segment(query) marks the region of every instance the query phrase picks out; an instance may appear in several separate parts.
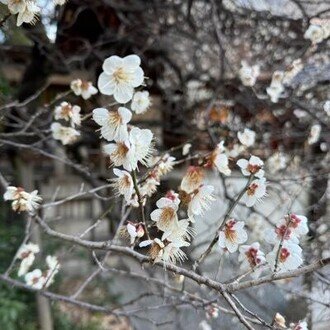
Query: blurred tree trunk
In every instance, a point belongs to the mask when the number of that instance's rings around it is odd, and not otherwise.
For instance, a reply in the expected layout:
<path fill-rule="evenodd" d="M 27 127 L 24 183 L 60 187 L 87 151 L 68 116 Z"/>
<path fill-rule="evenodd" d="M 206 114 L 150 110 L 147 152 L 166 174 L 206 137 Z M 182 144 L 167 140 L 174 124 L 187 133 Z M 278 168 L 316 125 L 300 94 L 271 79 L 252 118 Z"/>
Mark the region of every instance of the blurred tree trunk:
<path fill-rule="evenodd" d="M 35 43 L 32 49 L 31 60 L 24 73 L 21 83 L 17 92 L 17 99 L 21 102 L 33 94 L 38 90 L 44 86 L 52 69 L 52 65 L 50 59 L 50 52 L 46 49 L 50 44 L 43 25 L 40 21 L 34 26 L 24 25 L 26 36 Z M 15 155 L 16 160 L 15 161 L 17 167 L 18 173 L 21 177 L 20 181 L 25 189 L 29 192 L 35 190 L 35 187 L 33 177 L 33 155 L 27 155 L 27 157 L 22 157 L 22 154 L 19 153 Z M 45 297 L 37 293 L 36 296 L 37 308 L 39 327 L 42 330 L 53 330 L 53 322 L 49 300 Z M 39 226 L 34 225 L 31 235 L 31 240 L 40 246 L 40 255 L 42 255 L 42 244 Z M 23 116 L 23 118 L 34 113 L 38 105 L 37 101 L 29 104 L 27 111 L 24 114 L 24 109 L 17 109 L 17 113 L 18 117 Z"/>
<path fill-rule="evenodd" d="M 45 297 L 37 293 L 36 296 L 37 307 L 38 319 L 39 325 L 41 330 L 53 330 L 53 322 L 49 300 Z M 21 175 L 21 181 L 24 188 L 29 192 L 35 189 L 33 181 L 33 164 L 30 162 L 22 162 L 18 158 L 17 162 L 19 174 Z M 40 229 L 38 225 L 34 224 L 31 235 L 31 239 L 34 243 L 39 245 L 40 249 L 40 253 L 42 256 L 42 242 L 41 240 Z"/>

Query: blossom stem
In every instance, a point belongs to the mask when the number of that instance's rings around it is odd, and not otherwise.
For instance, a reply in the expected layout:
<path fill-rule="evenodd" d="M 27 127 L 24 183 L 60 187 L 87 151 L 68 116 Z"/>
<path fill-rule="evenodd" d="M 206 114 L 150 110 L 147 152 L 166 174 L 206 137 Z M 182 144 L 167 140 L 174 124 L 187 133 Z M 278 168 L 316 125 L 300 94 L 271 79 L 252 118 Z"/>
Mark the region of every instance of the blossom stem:
<path fill-rule="evenodd" d="M 142 197 L 140 193 L 139 188 L 137 182 L 136 171 L 132 169 L 131 174 L 133 181 L 134 188 L 138 198 L 138 201 L 140 209 L 142 220 L 144 224 L 145 229 L 148 240 L 150 240 L 150 236 L 148 230 L 146 221 L 144 209 Z"/>
<path fill-rule="evenodd" d="M 215 245 L 218 240 L 219 236 L 219 232 L 221 231 L 224 226 L 226 222 L 230 217 L 233 211 L 238 204 L 241 199 L 248 188 L 250 184 L 254 178 L 254 175 L 251 175 L 248 180 L 246 184 L 237 197 L 229 207 L 225 215 L 223 220 L 217 230 L 214 239 L 213 239 L 208 247 L 201 255 L 195 263 L 193 267 L 195 271 L 198 266 L 212 250 L 214 245 Z"/>

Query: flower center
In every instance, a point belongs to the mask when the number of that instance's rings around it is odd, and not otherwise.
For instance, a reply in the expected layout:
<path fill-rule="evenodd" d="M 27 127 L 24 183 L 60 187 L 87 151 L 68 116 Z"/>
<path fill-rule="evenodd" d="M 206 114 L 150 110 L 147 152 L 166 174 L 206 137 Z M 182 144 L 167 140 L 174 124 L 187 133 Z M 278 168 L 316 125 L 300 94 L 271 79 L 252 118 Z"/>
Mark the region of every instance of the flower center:
<path fill-rule="evenodd" d="M 167 207 L 162 210 L 162 211 L 160 219 L 163 223 L 167 224 L 171 223 L 175 215 L 175 211 L 174 209 L 170 207 Z"/>
<path fill-rule="evenodd" d="M 261 168 L 261 166 L 257 165 L 248 164 L 247 169 L 251 174 L 256 174 Z"/>
<path fill-rule="evenodd" d="M 62 106 L 61 111 L 62 116 L 66 116 L 65 117 L 69 116 L 72 110 L 72 106 L 69 104 L 64 105 L 66 106 Z"/>
<path fill-rule="evenodd" d="M 301 222 L 301 219 L 296 216 L 295 214 L 291 214 L 290 217 L 290 221 L 289 219 L 290 223 L 289 226 L 293 228 L 297 228 Z"/>
<path fill-rule="evenodd" d="M 120 114 L 119 115 L 118 111 L 112 111 L 114 112 L 110 112 L 109 115 L 108 122 L 109 126 L 116 126 L 114 127 L 121 125 L 122 123 L 122 118 Z"/>
<path fill-rule="evenodd" d="M 86 91 L 87 89 L 88 91 L 89 86 L 89 82 L 84 80 L 81 82 L 81 89 Z"/>
<path fill-rule="evenodd" d="M 118 142 L 117 145 L 117 149 L 113 152 L 112 157 L 115 158 L 120 159 L 124 158 L 129 150 L 129 149 L 125 143 L 123 142 Z"/>
<path fill-rule="evenodd" d="M 290 255 L 290 251 L 289 253 L 288 249 L 284 248 L 282 248 L 279 256 L 279 259 L 281 263 L 284 263 Z"/>
<path fill-rule="evenodd" d="M 236 223 L 236 221 L 232 220 L 230 220 L 225 226 L 225 235 L 226 239 L 232 242 L 235 242 L 237 238 L 237 233 L 235 229 L 233 229 L 233 227 Z"/>
<path fill-rule="evenodd" d="M 254 183 L 253 183 L 248 187 L 247 192 L 248 196 L 253 196 L 255 193 L 258 187 L 259 187 L 258 184 Z"/>
<path fill-rule="evenodd" d="M 253 267 L 257 265 L 261 262 L 260 258 L 257 257 L 258 251 L 258 250 L 254 248 L 250 248 L 249 250 L 245 252 L 245 254 L 251 267 Z"/>
<path fill-rule="evenodd" d="M 131 185 L 131 181 L 128 175 L 126 175 L 122 177 L 119 181 L 119 187 L 122 189 L 126 189 L 130 187 Z"/>
<path fill-rule="evenodd" d="M 129 76 L 122 67 L 120 67 L 113 73 L 113 77 L 116 83 L 119 84 L 123 83 L 127 83 L 129 79 Z"/>
<path fill-rule="evenodd" d="M 291 234 L 291 230 L 285 225 L 281 225 L 280 227 L 276 227 L 275 231 L 276 233 L 280 238 L 287 239 L 287 240 L 290 239 Z"/>
<path fill-rule="evenodd" d="M 31 251 L 26 251 L 28 252 L 23 252 L 21 255 L 21 259 L 24 259 L 28 257 L 31 253 Z"/>
<path fill-rule="evenodd" d="M 149 251 L 149 256 L 150 254 L 151 259 L 155 259 L 159 256 L 162 251 L 162 249 L 157 243 L 153 243 Z"/>
<path fill-rule="evenodd" d="M 199 186 L 204 176 L 202 171 L 201 168 L 192 166 L 188 171 L 188 177 L 189 183 L 195 187 Z"/>

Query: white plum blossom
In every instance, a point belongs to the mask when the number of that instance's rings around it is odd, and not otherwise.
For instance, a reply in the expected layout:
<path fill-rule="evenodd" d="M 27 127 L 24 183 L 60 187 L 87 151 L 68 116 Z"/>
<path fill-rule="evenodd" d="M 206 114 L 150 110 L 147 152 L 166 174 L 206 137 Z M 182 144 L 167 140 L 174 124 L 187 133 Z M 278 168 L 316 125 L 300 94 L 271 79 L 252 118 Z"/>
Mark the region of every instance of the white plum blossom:
<path fill-rule="evenodd" d="M 127 222 L 129 223 L 126 225 L 127 234 L 128 232 L 130 239 L 130 243 L 131 245 L 135 242 L 136 238 L 140 238 L 144 236 L 145 232 L 143 227 L 141 223 L 136 224 L 131 222 Z"/>
<path fill-rule="evenodd" d="M 227 155 L 225 154 L 224 141 L 221 141 L 212 153 L 207 164 L 218 169 L 219 172 L 227 176 L 231 175 L 231 171 L 228 165 L 229 161 Z"/>
<path fill-rule="evenodd" d="M 58 271 L 60 268 L 60 264 L 56 256 L 54 256 L 48 255 L 46 258 L 46 263 L 49 269 L 53 271 Z"/>
<path fill-rule="evenodd" d="M 29 242 L 31 243 L 24 244 L 19 250 L 17 254 L 17 257 L 20 259 L 24 259 L 27 255 L 31 253 L 35 254 L 40 252 L 39 246 L 36 244 Z"/>
<path fill-rule="evenodd" d="M 229 219 L 225 224 L 223 229 L 219 231 L 218 244 L 220 248 L 227 250 L 231 253 L 237 251 L 239 245 L 242 244 L 247 241 L 248 236 L 247 235 L 246 231 L 244 229 L 244 225 L 245 225 L 243 221 L 237 221 L 233 219 Z"/>
<path fill-rule="evenodd" d="M 170 190 L 166 193 L 165 197 L 172 200 L 175 204 L 179 205 L 181 201 L 180 202 L 179 195 L 179 194 L 172 190 Z"/>
<path fill-rule="evenodd" d="M 277 103 L 279 99 L 284 91 L 283 81 L 284 77 L 284 72 L 282 71 L 275 71 L 273 74 L 271 83 L 269 87 L 267 87 L 266 91 L 270 98 L 273 103 Z"/>
<path fill-rule="evenodd" d="M 8 8 L 11 13 L 12 14 L 16 14 L 25 10 L 26 4 L 26 0 L 7 0 L 6 2 L 2 1 L 2 3 L 7 4 Z"/>
<path fill-rule="evenodd" d="M 130 201 L 127 202 L 127 205 L 132 207 L 134 208 L 138 208 L 140 204 L 139 205 L 138 198 L 138 197 L 136 193 L 134 194 L 133 195 Z"/>
<path fill-rule="evenodd" d="M 175 163 L 175 157 L 168 155 L 170 154 L 165 154 L 160 160 L 157 166 L 157 173 L 160 177 L 161 176 L 165 175 L 172 171 L 173 168 Z"/>
<path fill-rule="evenodd" d="M 219 314 L 219 309 L 217 305 L 213 304 L 209 305 L 208 305 L 205 310 L 206 311 L 206 315 L 207 319 L 209 319 L 214 318 L 212 319 L 218 318 Z"/>
<path fill-rule="evenodd" d="M 91 96 L 97 94 L 98 92 L 97 88 L 93 86 L 93 84 L 89 81 L 87 81 L 79 79 L 75 79 L 70 83 L 70 87 L 72 91 L 73 91 L 75 95 L 80 96 L 85 100 L 89 99 Z"/>
<path fill-rule="evenodd" d="M 245 128 L 243 132 L 238 132 L 237 134 L 238 140 L 239 138 L 240 143 L 247 147 L 248 147 L 252 146 L 255 142 L 255 138 L 256 134 L 254 131 L 247 128 Z"/>
<path fill-rule="evenodd" d="M 44 278 L 44 285 L 45 287 L 49 287 L 54 281 L 54 279 L 55 275 L 59 272 L 60 266 L 60 264 L 56 256 L 54 256 L 48 255 L 46 258 L 46 263 L 48 267 L 47 271 L 45 273 Z"/>
<path fill-rule="evenodd" d="M 31 288 L 37 289 L 39 290 L 43 288 L 46 282 L 46 278 L 43 275 L 41 270 L 40 269 L 36 269 L 31 272 L 27 273 L 25 276 L 25 281 L 27 285 L 33 287 Z"/>
<path fill-rule="evenodd" d="M 15 211 L 20 212 L 24 211 L 33 212 L 40 207 L 39 206 L 39 205 L 42 200 L 42 198 L 38 195 L 38 191 L 36 190 L 32 191 L 31 193 L 27 193 L 24 189 L 20 187 L 8 186 L 6 191 L 3 196 L 5 201 L 12 201 L 12 209 Z"/>
<path fill-rule="evenodd" d="M 133 127 L 129 133 L 129 137 L 127 141 L 121 141 L 114 143 L 107 144 L 103 147 L 103 151 L 110 156 L 110 160 L 112 161 L 115 166 L 123 166 L 125 170 L 130 171 L 137 169 L 138 162 L 143 163 L 141 164 L 146 165 L 153 151 L 152 142 L 153 136 L 152 132 L 148 129 L 141 129 L 137 127 Z"/>
<path fill-rule="evenodd" d="M 328 100 L 324 103 L 323 108 L 324 110 L 327 115 L 330 116 L 330 100 Z"/>
<path fill-rule="evenodd" d="M 300 321 L 296 323 L 290 323 L 290 328 L 288 329 L 293 330 L 308 330 L 307 322 L 305 321 Z"/>
<path fill-rule="evenodd" d="M 287 328 L 286 325 L 286 321 L 284 317 L 284 316 L 277 312 L 274 317 L 273 322 L 275 326 L 276 324 L 276 327 L 281 329 L 285 329 Z"/>
<path fill-rule="evenodd" d="M 157 207 L 157 209 L 152 212 L 151 212 L 150 216 L 151 220 L 155 221 L 156 223 L 157 228 L 165 232 L 170 232 L 176 226 L 177 226 L 178 219 L 177 215 L 178 205 L 176 202 L 169 198 L 164 197 L 159 199 L 156 203 Z"/>
<path fill-rule="evenodd" d="M 194 222 L 195 216 L 199 216 L 204 214 L 204 212 L 210 208 L 210 204 L 215 201 L 215 199 L 213 195 L 214 187 L 210 185 L 204 185 L 202 184 L 199 188 L 194 191 L 190 197 L 191 198 L 188 205 L 188 216 L 191 221 Z"/>
<path fill-rule="evenodd" d="M 188 155 L 192 146 L 190 143 L 186 143 L 183 147 L 182 150 L 182 155 L 184 156 Z"/>
<path fill-rule="evenodd" d="M 169 263 L 175 263 L 178 261 L 183 261 L 186 257 L 185 253 L 181 249 L 181 247 L 189 246 L 191 244 L 183 240 L 179 240 L 171 242 L 169 241 L 164 241 L 164 242 L 157 238 L 153 239 L 155 240 L 150 240 L 144 241 L 139 244 L 140 247 L 145 247 L 151 245 L 151 247 L 148 253 L 151 259 L 155 262 L 163 261 L 164 264 Z"/>
<path fill-rule="evenodd" d="M 262 178 L 254 180 L 251 183 L 247 189 L 243 196 L 243 199 L 246 205 L 246 206 L 250 207 L 252 206 L 263 197 L 265 196 L 266 192 L 266 180 L 263 176 Z"/>
<path fill-rule="evenodd" d="M 181 184 L 180 189 L 184 191 L 189 194 L 193 192 L 200 187 L 204 178 L 204 173 L 201 167 L 195 166 L 189 166 L 186 173 L 181 182 Z"/>
<path fill-rule="evenodd" d="M 70 103 L 66 102 L 62 102 L 60 105 L 55 107 L 55 116 L 54 116 L 56 120 L 62 119 L 66 121 L 71 121 L 71 126 L 74 127 L 74 125 L 80 125 L 81 123 L 81 118 L 80 113 L 81 109 L 79 106 L 75 105 L 71 105 Z"/>
<path fill-rule="evenodd" d="M 40 250 L 38 245 L 31 243 L 27 243 L 27 244 L 22 245 L 17 254 L 17 258 L 22 260 L 18 271 L 18 276 L 21 276 L 26 274 L 33 263 L 35 259 L 35 254 L 40 252 Z"/>
<path fill-rule="evenodd" d="M 314 24 L 310 24 L 308 28 L 305 32 L 304 37 L 305 39 L 309 39 L 314 44 L 320 43 L 321 42 L 328 37 L 327 35 L 327 31 L 322 27 L 324 26 Z"/>
<path fill-rule="evenodd" d="M 248 160 L 244 159 L 240 159 L 237 161 L 237 165 L 241 168 L 242 174 L 246 176 L 254 175 L 255 177 L 260 178 L 264 176 L 264 172 L 263 168 L 264 162 L 258 157 L 251 155 L 250 159 Z"/>
<path fill-rule="evenodd" d="M 134 191 L 134 186 L 132 177 L 130 173 L 126 171 L 117 169 L 115 167 L 113 171 L 117 178 L 112 180 L 113 184 L 113 186 L 121 196 L 122 194 L 128 203 L 131 199 L 132 195 Z"/>
<path fill-rule="evenodd" d="M 51 129 L 52 133 L 54 139 L 59 140 L 60 140 L 63 145 L 66 145 L 74 143 L 78 138 L 80 136 L 80 132 L 73 128 L 64 126 L 56 122 L 51 125 Z"/>
<path fill-rule="evenodd" d="M 136 55 L 130 55 L 123 58 L 116 56 L 111 56 L 105 60 L 102 67 L 104 72 L 102 72 L 98 79 L 98 87 L 101 93 L 107 95 L 113 95 L 114 99 L 119 103 L 127 103 L 133 98 L 134 88 L 139 87 L 143 83 L 144 77 L 144 73 L 140 66 L 141 62 L 140 58 Z"/>
<path fill-rule="evenodd" d="M 137 114 L 141 114 L 147 111 L 151 104 L 150 96 L 148 91 L 139 91 L 134 94 L 131 105 L 131 109 Z"/>
<path fill-rule="evenodd" d="M 239 76 L 243 84 L 244 85 L 250 87 L 254 86 L 259 75 L 260 71 L 260 69 L 258 65 L 250 66 L 244 61 L 242 61 L 240 70 L 239 71 Z"/>
<path fill-rule="evenodd" d="M 127 141 L 120 141 L 113 143 L 108 144 L 103 147 L 103 151 L 110 156 L 110 160 L 112 161 L 115 166 L 123 166 L 125 170 L 130 171 L 137 169 L 138 162 L 143 163 L 141 164 L 146 165 L 153 151 L 152 142 L 153 136 L 152 132 L 148 129 L 141 129 L 137 127 L 133 127 L 129 133 L 129 137 Z"/>
<path fill-rule="evenodd" d="M 146 196 L 150 197 L 151 196 L 157 191 L 157 187 L 161 184 L 160 183 L 156 178 L 151 175 L 152 176 L 148 176 L 144 183 L 142 184 L 140 188 L 140 192 L 141 196 Z"/>
<path fill-rule="evenodd" d="M 166 239 L 170 241 L 176 241 L 181 240 L 190 241 L 191 237 L 194 236 L 195 232 L 193 228 L 189 227 L 190 223 L 190 219 L 182 219 L 184 220 L 177 221 L 175 225 L 169 230 L 164 232 L 164 233 L 161 239 L 163 240 Z"/>
<path fill-rule="evenodd" d="M 25 23 L 35 24 L 37 18 L 37 14 L 40 12 L 40 8 L 37 5 L 33 0 L 29 1 L 25 0 L 7 0 L 6 3 L 11 14 L 18 14 L 17 19 L 17 26 L 19 26 Z"/>
<path fill-rule="evenodd" d="M 136 168 L 137 164 L 134 154 L 134 150 L 131 145 L 128 141 L 122 142 L 111 143 L 103 146 L 103 152 L 106 154 L 110 157 L 110 161 L 115 165 L 113 166 L 123 166 L 125 170 L 130 171 Z"/>
<path fill-rule="evenodd" d="M 249 269 L 253 270 L 252 277 L 257 278 L 258 278 L 262 270 L 260 266 L 264 264 L 266 261 L 264 253 L 260 250 L 260 244 L 257 242 L 255 242 L 250 245 L 243 245 L 239 247 L 239 250 L 240 254 L 238 259 L 241 263 L 241 264 L 240 268 L 244 271 L 251 270 Z"/>
<path fill-rule="evenodd" d="M 128 132 L 127 123 L 132 119 L 132 114 L 129 109 L 123 107 L 119 107 L 118 110 L 113 111 L 109 111 L 104 108 L 98 108 L 93 110 L 93 119 L 97 124 L 101 126 L 101 136 L 109 141 L 115 140 L 116 141 L 126 141 L 128 138 Z"/>
<path fill-rule="evenodd" d="M 274 271 L 277 259 L 277 271 L 281 272 L 286 271 L 297 269 L 303 262 L 302 255 L 302 250 L 300 246 L 290 241 L 282 241 L 281 249 L 279 251 L 280 244 L 276 244 L 271 252 L 266 255 L 266 259 L 269 264 Z"/>
<path fill-rule="evenodd" d="M 310 145 L 315 144 L 319 140 L 322 128 L 321 125 L 317 124 L 313 124 L 315 125 L 312 125 L 308 139 L 308 144 Z"/>
<path fill-rule="evenodd" d="M 228 165 L 229 163 L 229 162 L 228 158 L 226 154 L 218 154 L 216 158 L 214 162 L 214 163 L 216 167 L 219 171 L 221 173 L 227 176 L 229 176 L 231 173 L 231 171 Z"/>
<path fill-rule="evenodd" d="M 19 26 L 23 24 L 24 23 L 35 24 L 35 23 L 37 20 L 37 16 L 40 11 L 40 9 L 36 4 L 34 1 L 26 1 L 26 5 L 24 11 L 19 12 L 17 18 L 17 26 Z"/>
<path fill-rule="evenodd" d="M 130 132 L 129 137 L 129 139 L 130 143 L 134 150 L 134 157 L 136 161 L 142 163 L 143 165 L 147 165 L 147 163 L 151 156 L 153 151 L 152 138 L 153 140 L 153 133 L 148 129 L 141 129 L 137 127 L 133 127 Z"/>
<path fill-rule="evenodd" d="M 170 242 L 166 244 L 163 250 L 163 254 L 161 260 L 162 260 L 166 263 L 171 263 L 175 264 L 177 261 L 182 262 L 186 259 L 186 255 L 181 249 L 182 247 L 186 247 L 190 245 L 190 243 L 186 241 L 181 239 L 177 239 L 177 240 L 170 241 Z"/>

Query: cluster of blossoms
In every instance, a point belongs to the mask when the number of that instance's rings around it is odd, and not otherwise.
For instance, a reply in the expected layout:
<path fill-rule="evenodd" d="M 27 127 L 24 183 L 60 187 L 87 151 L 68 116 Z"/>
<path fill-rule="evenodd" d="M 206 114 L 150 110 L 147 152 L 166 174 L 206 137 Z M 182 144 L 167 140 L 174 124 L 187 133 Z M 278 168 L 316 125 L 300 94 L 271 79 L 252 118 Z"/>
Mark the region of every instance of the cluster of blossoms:
<path fill-rule="evenodd" d="M 60 140 L 63 145 L 74 143 L 78 138 L 80 136 L 80 132 L 76 128 L 76 126 L 80 126 L 81 122 L 81 108 L 77 105 L 73 105 L 68 102 L 64 101 L 60 105 L 56 106 L 54 112 L 54 116 L 55 120 L 61 120 L 64 122 L 69 122 L 70 126 L 65 126 L 57 122 L 52 123 L 51 128 L 52 134 L 54 139 Z M 89 99 L 93 95 L 94 95 L 99 91 L 88 81 L 84 81 L 80 79 L 75 79 L 77 80 L 72 81 L 70 86 L 75 95 L 80 96 L 85 100 Z"/>
<path fill-rule="evenodd" d="M 17 259 L 21 259 L 21 263 L 18 272 L 18 276 L 24 276 L 26 284 L 36 289 L 42 289 L 50 286 L 54 282 L 54 277 L 58 272 L 60 268 L 60 264 L 55 256 L 47 256 L 46 259 L 47 269 L 43 272 L 39 269 L 35 269 L 30 272 L 28 272 L 33 263 L 35 259 L 35 254 L 39 253 L 40 250 L 37 244 L 30 243 L 22 245 L 17 254 Z"/>
<path fill-rule="evenodd" d="M 142 129 L 129 124 L 132 118 L 132 113 L 141 114 L 147 111 L 151 104 L 148 91 L 135 91 L 135 89 L 143 84 L 144 80 L 144 72 L 140 66 L 141 62 L 140 58 L 136 55 L 130 55 L 123 58 L 116 56 L 112 56 L 104 61 L 103 66 L 103 71 L 98 80 L 98 87 L 101 93 L 113 96 L 116 102 L 122 105 L 115 109 L 109 110 L 105 108 L 98 108 L 93 110 L 93 119 L 100 127 L 101 137 L 110 142 L 103 147 L 104 153 L 109 156 L 111 163 L 116 167 L 122 166 L 123 170 L 115 168 L 114 173 L 117 178 L 113 180 L 113 185 L 116 189 L 119 195 L 123 195 L 127 203 L 134 207 L 139 207 L 139 197 L 141 202 L 144 203 L 146 198 L 151 196 L 156 190 L 162 176 L 168 173 L 173 167 L 175 158 L 167 154 L 160 157 L 153 157 L 153 133 L 148 129 Z M 132 174 L 139 169 L 139 164 L 152 168 L 143 180 L 136 182 L 136 186 L 137 190 L 135 189 Z"/>
<path fill-rule="evenodd" d="M 263 162 L 260 158 L 252 155 L 249 160 L 243 159 L 238 159 L 237 164 L 241 170 L 243 175 L 252 178 L 257 177 L 247 187 L 242 197 L 247 207 L 251 207 L 266 194 L 266 181 L 264 177 Z M 220 248 L 231 253 L 237 251 L 240 245 L 246 242 L 248 238 L 247 233 L 244 228 L 245 224 L 243 221 L 237 221 L 233 219 L 229 219 L 224 224 L 223 228 L 219 231 L 218 244 Z M 253 268 L 265 262 L 264 255 L 259 249 L 260 245 L 256 242 L 249 246 L 248 245 L 242 246 L 239 248 L 241 254 L 239 259 L 242 263 L 242 268 L 247 268 L 247 266 Z"/>
<path fill-rule="evenodd" d="M 268 264 L 276 271 L 285 271 L 298 268 L 303 262 L 302 255 L 302 250 L 299 244 L 299 239 L 308 233 L 307 219 L 305 216 L 293 214 L 289 214 L 282 219 L 272 231 L 266 231 L 265 236 L 266 241 L 271 244 L 274 244 L 274 248 L 266 257 Z"/>
<path fill-rule="evenodd" d="M 12 186 L 8 186 L 6 192 L 5 192 L 3 197 L 5 201 L 12 201 L 12 209 L 17 212 L 27 211 L 27 212 L 32 213 L 39 207 L 39 203 L 43 200 L 42 199 L 38 194 L 38 192 L 39 191 L 35 190 L 30 193 L 26 192 L 23 188 L 19 187 Z"/>
<path fill-rule="evenodd" d="M 17 14 L 17 26 L 21 26 L 23 23 L 34 24 L 37 20 L 38 16 L 40 12 L 40 8 L 34 0 L 0 0 L 1 3 L 7 6 L 10 13 L 10 14 L 15 15 Z M 65 0 L 54 0 L 54 4 L 57 5 L 62 5 L 67 1 Z"/>
<path fill-rule="evenodd" d="M 260 251 L 260 245 L 257 241 L 249 245 L 240 245 L 246 242 L 248 238 L 247 233 L 244 228 L 245 224 L 243 221 L 237 221 L 234 219 L 230 219 L 225 222 L 218 234 L 218 244 L 221 249 L 233 253 L 239 249 L 240 254 L 239 258 L 242 270 L 253 270 L 252 276 L 258 277 L 262 270 L 260 266 L 267 264 L 275 271 L 284 271 L 298 268 L 302 263 L 302 250 L 299 244 L 299 238 L 308 233 L 307 218 L 301 215 L 290 214 L 283 219 L 276 227 L 273 231 L 267 230 L 265 236 L 268 243 L 274 244 L 273 250 L 265 256 L 264 252 Z M 240 159 L 237 162 L 244 176 L 249 176 L 250 180 L 242 197 L 242 199 L 248 207 L 252 206 L 266 194 L 266 179 L 264 178 L 263 161 L 258 157 L 251 155 L 250 160 Z"/>
<path fill-rule="evenodd" d="M 185 258 L 185 253 L 180 249 L 190 245 L 190 240 L 193 234 L 193 230 L 189 226 L 190 222 L 188 219 L 178 220 L 177 212 L 179 208 L 180 200 L 177 194 L 173 191 L 169 191 L 165 197 L 159 199 L 156 204 L 157 208 L 150 215 L 151 220 L 155 222 L 158 230 L 162 232 L 162 237 L 151 240 L 142 241 L 139 245 L 140 247 L 151 246 L 149 252 L 150 257 L 156 262 L 161 260 L 165 263 L 174 263 L 177 261 L 183 261 Z"/>

